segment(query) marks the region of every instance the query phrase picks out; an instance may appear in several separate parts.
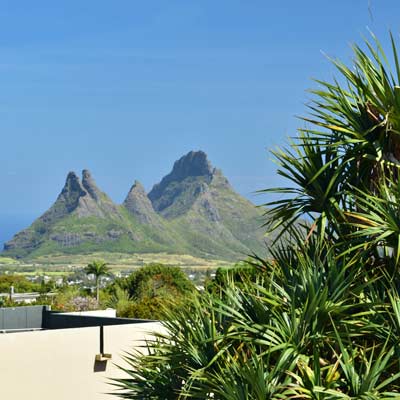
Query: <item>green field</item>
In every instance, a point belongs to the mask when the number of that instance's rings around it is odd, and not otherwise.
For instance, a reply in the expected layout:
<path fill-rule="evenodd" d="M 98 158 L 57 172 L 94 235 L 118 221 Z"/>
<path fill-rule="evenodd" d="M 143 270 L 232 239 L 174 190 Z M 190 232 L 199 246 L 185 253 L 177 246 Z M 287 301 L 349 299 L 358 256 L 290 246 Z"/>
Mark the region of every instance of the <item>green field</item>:
<path fill-rule="evenodd" d="M 101 259 L 107 262 L 111 269 L 115 271 L 138 268 L 151 263 L 161 263 L 166 265 L 177 266 L 186 269 L 197 269 L 205 270 L 210 269 L 214 270 L 220 267 L 229 265 L 231 264 L 225 261 L 199 258 L 189 255 L 182 255 L 162 253 L 142 253 L 132 254 L 101 252 L 89 253 L 91 254 L 74 255 L 57 254 L 37 257 L 33 259 L 18 260 L 7 257 L 0 257 L 0 268 L 4 270 L 6 268 L 11 268 L 17 272 L 19 268 L 23 274 L 33 274 L 38 272 L 42 272 L 48 275 L 62 273 L 66 274 L 70 271 L 76 268 L 82 268 L 95 259 Z"/>
<path fill-rule="evenodd" d="M 0 255 L 0 265 L 11 265 L 16 263 L 17 261 L 15 259 L 8 257 L 1 257 Z"/>

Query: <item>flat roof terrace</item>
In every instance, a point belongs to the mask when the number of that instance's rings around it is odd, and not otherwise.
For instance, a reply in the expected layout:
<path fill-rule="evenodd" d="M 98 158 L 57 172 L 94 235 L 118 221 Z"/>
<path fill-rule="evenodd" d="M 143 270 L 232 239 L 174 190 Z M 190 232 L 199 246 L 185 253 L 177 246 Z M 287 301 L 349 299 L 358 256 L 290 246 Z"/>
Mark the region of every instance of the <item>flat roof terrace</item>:
<path fill-rule="evenodd" d="M 38 400 L 71 400 L 111 400 L 115 398 L 108 393 L 115 391 L 110 384 L 110 378 L 130 378 L 126 371 L 117 367 L 130 368 L 125 356 L 133 351 L 146 352 L 146 342 L 153 339 L 155 332 L 166 332 L 160 323 L 146 320 L 120 318 L 52 312 L 48 306 L 24 306 L 12 308 L 0 308 L 0 333 L 0 341 L 1 361 L 0 365 L 1 387 L 1 399 L 23 400 L 27 399 Z"/>
<path fill-rule="evenodd" d="M 0 333 L 12 333 L 25 331 L 46 330 L 91 327 L 101 326 L 118 325 L 153 322 L 149 320 L 109 317 L 86 315 L 73 315 L 73 314 L 51 311 L 50 306 L 36 305 L 38 306 L 28 306 L 0 308 Z"/>

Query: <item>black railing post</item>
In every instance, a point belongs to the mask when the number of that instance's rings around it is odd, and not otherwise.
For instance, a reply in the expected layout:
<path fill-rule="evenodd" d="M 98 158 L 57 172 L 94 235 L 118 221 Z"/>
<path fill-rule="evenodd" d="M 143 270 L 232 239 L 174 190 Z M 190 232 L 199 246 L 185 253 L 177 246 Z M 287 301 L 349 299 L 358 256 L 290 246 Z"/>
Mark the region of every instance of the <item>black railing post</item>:
<path fill-rule="evenodd" d="M 101 355 L 104 354 L 104 326 L 102 325 L 100 325 L 100 353 Z"/>

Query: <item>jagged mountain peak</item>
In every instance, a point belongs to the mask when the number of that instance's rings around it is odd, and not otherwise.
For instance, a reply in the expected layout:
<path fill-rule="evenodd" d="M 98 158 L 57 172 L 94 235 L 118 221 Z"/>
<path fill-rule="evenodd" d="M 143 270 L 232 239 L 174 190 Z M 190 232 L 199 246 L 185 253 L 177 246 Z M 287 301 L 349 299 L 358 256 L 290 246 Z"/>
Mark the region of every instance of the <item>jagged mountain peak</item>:
<path fill-rule="evenodd" d="M 88 169 L 83 169 L 82 172 L 82 181 L 85 181 L 89 183 L 93 182 L 94 184 L 94 180 L 91 173 Z"/>
<path fill-rule="evenodd" d="M 201 151 L 191 151 L 185 155 L 175 162 L 172 171 L 169 175 L 174 180 L 180 181 L 188 177 L 201 176 L 211 176 L 214 169 L 209 161 L 207 156 L 205 152 Z"/>
<path fill-rule="evenodd" d="M 91 216 L 89 215 L 103 216 L 106 211 L 114 212 L 115 207 L 112 202 L 97 186 L 88 169 L 82 170 L 82 182 L 76 173 L 72 171 L 68 173 L 64 187 L 53 205 L 41 218 L 45 223 L 52 223 L 70 214 L 75 213 L 79 216 Z"/>
<path fill-rule="evenodd" d="M 210 181 L 214 170 L 205 152 L 201 151 L 191 151 L 175 162 L 171 172 L 162 179 L 160 183 L 156 184 L 150 192 L 149 197 L 152 201 L 158 197 L 167 185 L 173 182 L 180 182 L 191 177 L 204 177 L 208 181 Z"/>
<path fill-rule="evenodd" d="M 249 253 L 254 247 L 258 248 L 264 242 L 263 235 L 257 233 L 261 213 L 234 191 L 220 170 L 213 168 L 204 151 L 192 151 L 175 162 L 170 173 L 157 184 L 148 195 L 140 182 L 135 180 L 123 204 L 117 205 L 103 192 L 99 189 L 89 170 L 83 170 L 81 179 L 75 172 L 69 172 L 62 190 L 53 205 L 29 227 L 15 235 L 13 239 L 6 243 L 4 248 L 7 254 L 18 256 L 49 254 L 53 252 L 121 251 L 126 252 L 173 252 L 230 258 Z"/>
<path fill-rule="evenodd" d="M 60 194 L 60 196 L 68 196 L 74 194 L 81 196 L 86 194 L 79 177 L 77 175 L 74 171 L 70 171 L 67 175 L 66 179 L 65 184 Z"/>
<path fill-rule="evenodd" d="M 187 211 L 198 196 L 205 191 L 207 186 L 211 181 L 215 170 L 209 161 L 205 152 L 201 151 L 191 151 L 174 163 L 172 171 L 162 179 L 160 183 L 154 185 L 148 196 L 150 199 L 155 210 L 166 217 L 174 217 Z"/>
<path fill-rule="evenodd" d="M 69 213 L 76 209 L 79 203 L 80 198 L 86 196 L 87 194 L 82 184 L 80 179 L 74 171 L 70 171 L 67 176 L 64 186 L 61 192 L 57 198 L 53 206 L 44 214 L 42 218 L 46 221 L 50 221 L 62 217 L 64 214 Z"/>
<path fill-rule="evenodd" d="M 143 186 L 138 180 L 135 180 L 129 191 L 124 203 L 125 205 L 131 199 L 137 199 L 135 198 L 139 195 L 144 195 L 147 199 L 147 195 Z"/>
<path fill-rule="evenodd" d="M 145 192 L 144 186 L 141 183 L 140 181 L 136 180 L 135 180 L 131 188 L 131 192 L 133 190 L 142 192 L 146 193 Z"/>
<path fill-rule="evenodd" d="M 66 182 L 80 181 L 80 180 L 78 176 L 75 172 L 76 171 L 69 171 L 66 178 Z"/>
<path fill-rule="evenodd" d="M 136 217 L 139 222 L 146 224 L 153 224 L 157 221 L 157 216 L 155 212 L 151 202 L 147 195 L 143 186 L 138 180 L 135 180 L 123 204 L 124 207 L 132 214 Z"/>
<path fill-rule="evenodd" d="M 102 192 L 100 190 L 97 186 L 95 181 L 92 176 L 89 170 L 85 169 L 82 172 L 82 184 L 85 189 L 95 201 L 99 201 L 101 197 Z"/>
<path fill-rule="evenodd" d="M 15 251 L 19 249 L 21 253 L 31 253 L 40 247 L 42 243 L 46 243 L 51 247 L 57 246 L 61 249 L 78 246 L 86 242 L 90 242 L 95 245 L 99 243 L 117 241 L 123 234 L 133 240 L 137 239 L 130 228 L 126 228 L 123 222 L 123 218 L 118 208 L 105 193 L 101 192 L 88 170 L 82 170 L 82 182 L 75 172 L 69 172 L 62 190 L 53 205 L 29 227 L 16 234 L 13 239 L 6 243 L 4 247 L 5 251 Z M 74 225 L 79 226 L 79 229 L 68 230 Z M 105 225 L 108 229 L 102 230 Z M 97 224 L 92 223 L 97 220 Z M 85 222 L 89 218 L 89 222 Z"/>
<path fill-rule="evenodd" d="M 113 214 L 117 216 L 118 212 L 116 207 L 108 196 L 98 188 L 89 170 L 85 169 L 82 172 L 82 181 L 74 171 L 68 173 L 64 187 L 54 203 L 50 209 L 39 218 L 47 224 L 52 223 L 73 213 L 81 217 L 85 217 L 93 215 L 99 217 L 103 217 L 107 214 Z"/>

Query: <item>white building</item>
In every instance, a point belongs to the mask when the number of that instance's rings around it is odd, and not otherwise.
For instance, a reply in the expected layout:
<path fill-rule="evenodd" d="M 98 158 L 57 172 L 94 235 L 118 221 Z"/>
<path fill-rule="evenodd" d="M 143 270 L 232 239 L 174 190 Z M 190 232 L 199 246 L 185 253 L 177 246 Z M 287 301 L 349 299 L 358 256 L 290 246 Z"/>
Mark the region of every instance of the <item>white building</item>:
<path fill-rule="evenodd" d="M 144 340 L 151 337 L 151 332 L 158 331 L 162 328 L 159 322 L 140 320 L 116 318 L 93 315 L 55 313 L 43 306 L 31 306 L 33 307 L 0 308 L 0 347 L 1 361 L 0 365 L 1 399 L 20 400 L 72 400 L 110 400 L 117 397 L 106 394 L 115 390 L 109 383 L 111 378 L 123 377 L 124 373 L 115 365 L 124 365 L 122 355 L 144 344 Z"/>

